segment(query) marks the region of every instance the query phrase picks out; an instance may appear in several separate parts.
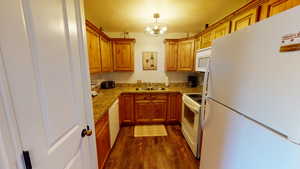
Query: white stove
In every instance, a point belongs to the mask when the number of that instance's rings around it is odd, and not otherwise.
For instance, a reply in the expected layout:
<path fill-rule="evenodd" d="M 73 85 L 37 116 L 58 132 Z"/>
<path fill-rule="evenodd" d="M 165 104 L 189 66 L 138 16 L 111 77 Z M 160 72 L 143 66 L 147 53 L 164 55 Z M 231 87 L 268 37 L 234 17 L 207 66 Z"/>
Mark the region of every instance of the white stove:
<path fill-rule="evenodd" d="M 201 111 L 202 95 L 199 93 L 184 93 L 183 96 L 182 117 L 182 132 L 195 157 L 198 158 L 200 157 L 200 150 L 199 152 L 200 146 L 201 129 L 200 124 L 200 115 Z"/>

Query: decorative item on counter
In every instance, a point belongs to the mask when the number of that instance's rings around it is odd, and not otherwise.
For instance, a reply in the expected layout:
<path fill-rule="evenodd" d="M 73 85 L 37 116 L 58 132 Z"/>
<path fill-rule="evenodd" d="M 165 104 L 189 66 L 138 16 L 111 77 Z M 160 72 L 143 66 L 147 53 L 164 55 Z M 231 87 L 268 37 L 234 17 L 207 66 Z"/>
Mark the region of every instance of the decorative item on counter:
<path fill-rule="evenodd" d="M 91 91 L 92 98 L 93 97 L 94 97 L 98 95 L 98 92 L 96 91 Z"/>
<path fill-rule="evenodd" d="M 165 86 L 168 87 L 169 87 L 169 80 L 167 75 L 165 78 Z"/>
<path fill-rule="evenodd" d="M 143 52 L 143 70 L 157 70 L 157 52 Z"/>

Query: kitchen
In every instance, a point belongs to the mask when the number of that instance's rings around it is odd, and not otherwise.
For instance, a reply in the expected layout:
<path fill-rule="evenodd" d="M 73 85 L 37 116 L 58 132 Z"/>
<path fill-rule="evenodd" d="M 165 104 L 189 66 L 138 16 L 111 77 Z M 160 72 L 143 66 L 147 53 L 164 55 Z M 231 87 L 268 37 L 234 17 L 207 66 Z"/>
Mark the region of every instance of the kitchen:
<path fill-rule="evenodd" d="M 86 19 L 89 54 L 90 62 L 91 77 L 94 95 L 93 100 L 94 113 L 96 128 L 96 137 L 99 150 L 102 145 L 106 145 L 106 153 L 103 153 L 104 149 L 98 151 L 99 167 L 107 169 L 136 168 L 151 168 L 149 162 L 154 161 L 160 161 L 153 168 L 182 168 L 176 161 L 180 159 L 186 163 L 182 162 L 185 168 L 199 168 L 199 162 L 201 158 L 202 132 L 201 126 L 204 121 L 200 114 L 205 114 L 205 102 L 200 102 L 205 99 L 208 74 L 208 65 L 211 54 L 211 46 L 215 40 L 266 19 L 291 7 L 294 2 L 290 1 L 254 1 L 246 2 L 218 21 L 208 25 L 200 32 L 176 33 L 166 33 L 158 31 L 157 35 L 153 32 L 147 32 L 152 27 L 146 24 L 137 28 L 129 25 L 135 17 L 129 18 L 121 17 L 130 23 L 126 26 L 114 19 L 110 22 L 106 20 L 106 10 L 99 6 L 103 4 L 109 8 L 114 3 L 86 1 Z M 155 139 L 163 138 L 155 135 L 136 136 L 136 128 L 142 127 L 152 129 L 150 128 L 163 123 L 168 133 L 176 132 L 179 138 L 172 138 L 168 135 L 166 139 L 156 140 L 151 147 L 162 146 L 169 151 L 169 154 L 175 154 L 173 158 L 162 152 L 157 152 L 147 147 Z M 155 63 L 154 69 L 148 69 L 144 67 L 143 54 L 150 51 L 154 51 L 158 53 Z M 106 144 L 100 131 L 98 136 L 97 127 L 102 125 L 103 119 L 109 119 L 106 125 Z M 159 22 L 160 13 L 153 13 L 153 21 L 167 30 L 167 26 Z M 168 139 L 176 139 L 182 146 L 170 148 Z M 97 45 L 91 44 L 92 34 L 98 36 Z M 175 149 L 185 149 L 180 157 Z M 141 22 L 137 16 L 135 22 Z M 123 12 L 129 12 L 126 7 Z M 115 107 L 115 113 L 113 113 L 112 107 Z M 104 44 L 110 46 L 105 49 Z M 129 139 L 131 143 L 125 144 Z M 117 11 L 113 11 L 119 17 Z M 100 52 L 94 52 L 95 48 Z M 188 154 L 187 160 L 184 154 Z M 98 14 L 97 11 L 104 11 Z M 127 8 L 131 8 L 129 3 Z M 113 32 L 108 29 L 118 31 Z"/>
<path fill-rule="evenodd" d="M 254 169 L 300 169 L 299 158 L 300 154 L 299 115 L 299 56 L 300 44 L 299 19 L 300 13 L 299 0 L 233 0 L 229 2 L 220 0 L 212 1 L 157 1 L 61 0 L 4 0 L 0 7 L 0 19 L 1 23 L 0 40 L 0 169 L 112 169 L 135 168 L 154 169 L 158 168 L 173 169 Z"/>

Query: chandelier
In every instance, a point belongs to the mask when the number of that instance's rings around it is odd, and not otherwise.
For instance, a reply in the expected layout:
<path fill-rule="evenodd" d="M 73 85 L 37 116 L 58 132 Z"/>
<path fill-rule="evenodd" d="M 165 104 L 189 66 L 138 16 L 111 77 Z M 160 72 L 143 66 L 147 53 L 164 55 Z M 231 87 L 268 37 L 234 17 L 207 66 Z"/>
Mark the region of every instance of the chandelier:
<path fill-rule="evenodd" d="M 158 20 L 160 18 L 160 14 L 158 13 L 154 13 L 153 16 L 154 20 L 154 24 L 153 22 L 150 26 L 149 24 L 145 29 L 145 32 L 151 35 L 156 36 L 163 35 L 167 30 L 167 26 L 162 24 L 163 23 L 159 23 Z"/>

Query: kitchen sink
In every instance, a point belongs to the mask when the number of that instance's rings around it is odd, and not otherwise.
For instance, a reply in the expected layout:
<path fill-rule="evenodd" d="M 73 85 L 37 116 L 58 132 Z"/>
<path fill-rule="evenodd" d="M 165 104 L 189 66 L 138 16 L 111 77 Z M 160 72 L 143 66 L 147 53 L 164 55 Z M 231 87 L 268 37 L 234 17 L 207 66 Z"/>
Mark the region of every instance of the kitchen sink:
<path fill-rule="evenodd" d="M 167 89 L 163 87 L 144 87 L 142 88 L 136 88 L 136 91 L 163 91 Z"/>

